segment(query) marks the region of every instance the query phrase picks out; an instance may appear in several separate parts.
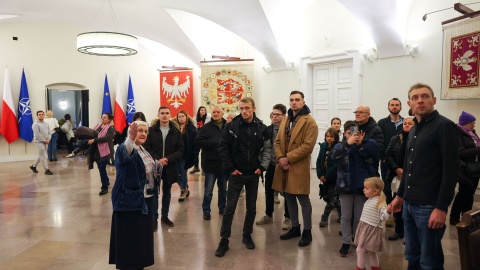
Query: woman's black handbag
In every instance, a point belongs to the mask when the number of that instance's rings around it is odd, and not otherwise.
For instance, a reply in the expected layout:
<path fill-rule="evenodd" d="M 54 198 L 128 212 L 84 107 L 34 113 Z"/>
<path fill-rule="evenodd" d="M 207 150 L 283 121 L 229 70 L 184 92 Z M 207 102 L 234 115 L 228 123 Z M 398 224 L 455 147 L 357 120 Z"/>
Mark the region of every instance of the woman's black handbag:
<path fill-rule="evenodd" d="M 467 163 L 464 163 L 463 165 L 465 174 L 469 177 L 474 178 L 480 178 L 480 162 L 471 162 Z"/>

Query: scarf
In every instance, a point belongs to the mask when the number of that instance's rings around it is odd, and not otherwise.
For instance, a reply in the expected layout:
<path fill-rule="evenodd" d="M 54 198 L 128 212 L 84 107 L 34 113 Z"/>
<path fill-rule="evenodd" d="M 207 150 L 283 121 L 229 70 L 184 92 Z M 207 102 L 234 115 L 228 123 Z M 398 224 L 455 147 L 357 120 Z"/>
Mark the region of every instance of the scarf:
<path fill-rule="evenodd" d="M 104 157 L 109 155 L 110 153 L 108 142 L 99 142 L 101 143 L 97 143 L 97 145 L 100 155 L 100 157 Z M 111 125 L 110 124 L 106 124 L 99 133 L 97 137 L 98 138 L 100 138 L 105 137 Z M 94 128 L 94 130 L 97 130 L 103 124 L 99 123 Z"/>
<path fill-rule="evenodd" d="M 476 146 L 479 147 L 480 147 L 480 139 L 473 131 L 473 129 L 468 129 L 460 125 L 458 125 L 461 129 L 467 133 L 474 141 Z"/>

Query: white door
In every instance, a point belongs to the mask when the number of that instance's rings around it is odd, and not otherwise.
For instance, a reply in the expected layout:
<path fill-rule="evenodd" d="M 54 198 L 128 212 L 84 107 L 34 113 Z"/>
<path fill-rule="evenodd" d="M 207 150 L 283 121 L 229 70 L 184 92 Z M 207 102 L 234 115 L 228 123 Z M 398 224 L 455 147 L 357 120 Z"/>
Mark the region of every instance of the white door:
<path fill-rule="evenodd" d="M 316 121 L 319 129 L 319 134 L 317 139 L 317 143 L 312 154 L 312 160 L 311 162 L 312 168 L 316 168 L 316 161 L 319 151 L 319 142 L 324 142 L 324 135 L 326 131 L 330 126 L 330 122 L 333 117 L 339 117 L 343 123 L 348 120 L 354 120 L 354 116 L 353 112 L 357 106 L 357 99 L 358 93 L 354 93 L 355 90 L 353 80 L 353 69 L 352 61 L 334 63 L 317 65 L 313 66 L 312 83 L 312 92 L 313 102 L 312 115 Z"/>

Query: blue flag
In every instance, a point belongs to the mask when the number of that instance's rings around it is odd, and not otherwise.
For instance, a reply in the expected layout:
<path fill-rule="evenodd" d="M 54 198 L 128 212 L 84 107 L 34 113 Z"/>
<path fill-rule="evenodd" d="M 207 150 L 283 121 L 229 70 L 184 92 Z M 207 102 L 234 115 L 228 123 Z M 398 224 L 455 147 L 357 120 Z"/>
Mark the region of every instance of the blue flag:
<path fill-rule="evenodd" d="M 108 84 L 107 75 L 105 75 L 104 89 L 103 102 L 102 111 L 102 115 L 106 113 L 110 113 L 112 114 L 113 112 L 111 104 L 110 93 Z"/>
<path fill-rule="evenodd" d="M 135 106 L 133 89 L 131 79 L 129 75 L 128 93 L 127 102 L 126 114 L 127 118 L 127 124 L 130 124 L 132 121 L 133 116 L 136 112 L 136 108 Z"/>
<path fill-rule="evenodd" d="M 26 78 L 24 70 L 22 70 L 21 86 L 18 104 L 18 118 L 19 136 L 23 139 L 28 142 L 32 141 L 34 136 L 32 128 L 33 122 L 32 113 L 30 103 Z"/>

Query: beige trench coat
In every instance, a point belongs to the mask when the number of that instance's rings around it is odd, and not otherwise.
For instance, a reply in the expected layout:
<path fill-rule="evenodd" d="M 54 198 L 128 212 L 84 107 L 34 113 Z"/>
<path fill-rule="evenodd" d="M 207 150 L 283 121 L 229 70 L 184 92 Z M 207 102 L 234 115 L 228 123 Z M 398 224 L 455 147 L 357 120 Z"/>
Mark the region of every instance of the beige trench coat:
<path fill-rule="evenodd" d="M 287 117 L 281 122 L 278 134 L 274 143 L 274 148 L 277 159 L 282 156 L 286 156 L 292 169 L 286 172 L 278 165 L 276 167 L 272 188 L 278 191 L 284 191 L 291 194 L 310 194 L 310 166 L 311 154 L 315 146 L 318 135 L 318 127 L 313 117 L 309 114 L 304 115 L 300 115 L 298 121 L 293 130 L 288 147 L 288 151 L 286 151 L 285 146 L 286 137 L 285 130 L 288 119 Z"/>

